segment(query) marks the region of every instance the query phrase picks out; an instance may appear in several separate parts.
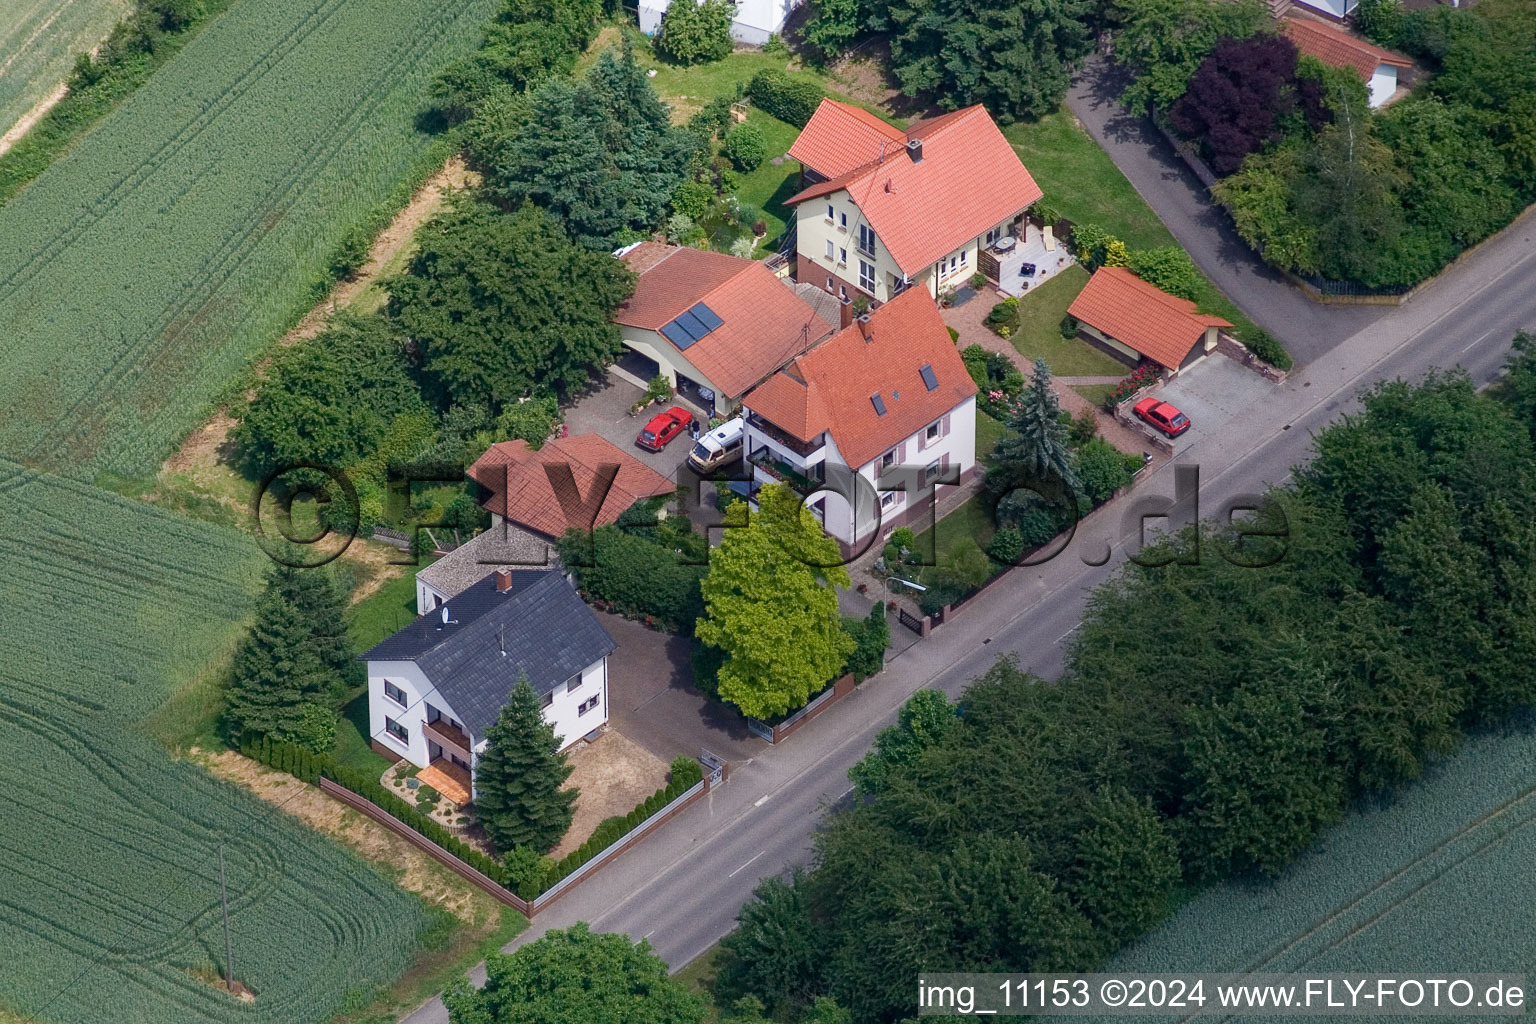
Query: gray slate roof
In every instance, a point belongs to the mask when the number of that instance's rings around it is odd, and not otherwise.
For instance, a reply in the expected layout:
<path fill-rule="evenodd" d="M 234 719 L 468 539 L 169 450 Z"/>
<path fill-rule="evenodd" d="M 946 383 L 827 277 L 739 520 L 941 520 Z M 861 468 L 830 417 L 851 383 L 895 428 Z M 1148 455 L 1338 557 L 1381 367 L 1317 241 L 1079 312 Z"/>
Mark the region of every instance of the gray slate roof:
<path fill-rule="evenodd" d="M 417 573 L 417 577 L 451 599 L 502 567 L 521 569 L 555 569 L 559 565 L 551 543 L 509 522 L 503 521 L 478 535 Z"/>
<path fill-rule="evenodd" d="M 616 644 L 562 573 L 540 570 L 513 570 L 512 589 L 499 593 L 492 574 L 361 655 L 364 661 L 413 661 L 468 727 L 475 740 L 485 737 L 522 671 L 541 696 L 617 648 Z M 446 607 L 450 623 L 443 625 L 441 611 Z"/>

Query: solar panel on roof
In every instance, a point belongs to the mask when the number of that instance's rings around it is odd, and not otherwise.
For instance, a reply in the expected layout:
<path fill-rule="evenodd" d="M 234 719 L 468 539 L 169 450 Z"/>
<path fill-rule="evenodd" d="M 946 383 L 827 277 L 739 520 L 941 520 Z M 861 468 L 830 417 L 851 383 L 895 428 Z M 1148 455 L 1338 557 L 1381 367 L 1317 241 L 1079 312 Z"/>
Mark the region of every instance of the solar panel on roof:
<path fill-rule="evenodd" d="M 709 307 L 703 302 L 699 302 L 688 311 L 704 325 L 707 331 L 712 331 L 723 325 L 723 320 Z"/>
<path fill-rule="evenodd" d="M 661 328 L 661 333 L 680 349 L 685 349 L 692 345 L 695 339 L 674 321 L 668 323 Z"/>
<path fill-rule="evenodd" d="M 925 364 L 920 370 L 920 374 L 925 385 L 928 391 L 933 391 L 937 389 L 938 383 L 936 376 L 931 364 Z"/>
<path fill-rule="evenodd" d="M 690 312 L 685 311 L 673 321 L 685 331 L 696 341 L 701 339 L 711 332 Z"/>
<path fill-rule="evenodd" d="M 877 415 L 882 416 L 886 414 L 887 410 L 882 396 L 879 392 L 870 396 L 870 399 Z"/>

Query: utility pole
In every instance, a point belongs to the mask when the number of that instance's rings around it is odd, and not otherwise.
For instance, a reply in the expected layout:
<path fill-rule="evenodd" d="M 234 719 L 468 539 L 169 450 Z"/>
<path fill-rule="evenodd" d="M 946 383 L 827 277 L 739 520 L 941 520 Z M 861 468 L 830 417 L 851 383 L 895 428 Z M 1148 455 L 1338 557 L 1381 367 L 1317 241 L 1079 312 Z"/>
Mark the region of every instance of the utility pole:
<path fill-rule="evenodd" d="M 219 845 L 219 858 L 221 897 L 223 912 L 223 921 L 226 944 L 225 978 L 227 991 L 234 993 L 235 989 L 232 961 L 232 944 L 229 924 L 227 892 L 224 857 L 224 845 L 221 841 Z"/>

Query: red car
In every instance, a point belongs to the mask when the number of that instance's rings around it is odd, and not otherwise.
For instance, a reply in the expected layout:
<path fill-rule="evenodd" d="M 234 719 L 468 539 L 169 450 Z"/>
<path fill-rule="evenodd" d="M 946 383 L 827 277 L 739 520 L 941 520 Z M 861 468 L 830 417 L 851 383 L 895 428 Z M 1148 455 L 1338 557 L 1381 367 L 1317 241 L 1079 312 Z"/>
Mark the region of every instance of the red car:
<path fill-rule="evenodd" d="M 1171 404 L 1150 397 L 1141 400 L 1133 409 L 1136 416 L 1171 438 L 1176 437 L 1188 430 L 1191 424 L 1187 416 Z"/>
<path fill-rule="evenodd" d="M 686 410 L 679 407 L 673 407 L 652 418 L 637 436 L 636 443 L 639 447 L 655 452 L 661 451 L 667 443 L 688 429 L 693 420 L 692 414 Z"/>

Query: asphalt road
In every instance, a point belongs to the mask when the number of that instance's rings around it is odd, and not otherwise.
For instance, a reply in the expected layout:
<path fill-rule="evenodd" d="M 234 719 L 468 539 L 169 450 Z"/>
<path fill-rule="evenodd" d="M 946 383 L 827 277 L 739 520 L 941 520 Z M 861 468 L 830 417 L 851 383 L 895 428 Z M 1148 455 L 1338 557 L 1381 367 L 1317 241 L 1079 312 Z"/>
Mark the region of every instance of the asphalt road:
<path fill-rule="evenodd" d="M 1205 274 L 1255 322 L 1271 332 L 1283 343 L 1299 367 L 1307 364 L 1382 316 L 1385 306 L 1325 306 L 1311 301 L 1273 269 L 1262 263 L 1236 233 L 1227 215 L 1212 203 L 1207 192 L 1148 119 L 1127 113 L 1117 100 L 1127 81 L 1125 74 L 1103 57 L 1094 57 L 1071 86 L 1066 100 L 1069 108 L 1159 216 Z"/>
<path fill-rule="evenodd" d="M 1516 328 L 1536 329 L 1536 213 L 1529 213 L 1409 303 L 1374 314 L 1361 329 L 1321 352 L 1273 393 L 1269 402 L 1193 443 L 1123 497 L 1086 519 L 1069 549 L 1044 565 L 1018 570 L 968 603 L 953 621 L 892 659 L 884 672 L 785 744 L 734 768 L 730 781 L 549 909 L 514 945 L 583 919 L 597 929 L 646 939 L 676 969 L 704 951 L 734 926 L 735 915 L 761 876 L 780 874 L 809 860 L 813 835 L 825 811 L 848 796 L 846 773 L 913 690 L 935 686 L 955 695 L 1001 653 L 1016 652 L 1025 668 L 1053 679 L 1091 591 L 1122 564 L 1128 547 L 1120 529 L 1127 510 L 1157 495 L 1173 496 L 1176 468 L 1199 468 L 1198 515 L 1209 518 L 1225 502 L 1282 481 L 1305 456 L 1313 433 L 1351 408 L 1358 389 L 1382 378 L 1415 377 L 1431 367 L 1463 366 L 1481 383 L 1497 374 Z M 447 1014 L 435 999 L 405 1018 L 411 1024 L 446 1024 Z M 1188 500 L 1170 510 L 1174 522 L 1193 511 Z"/>

